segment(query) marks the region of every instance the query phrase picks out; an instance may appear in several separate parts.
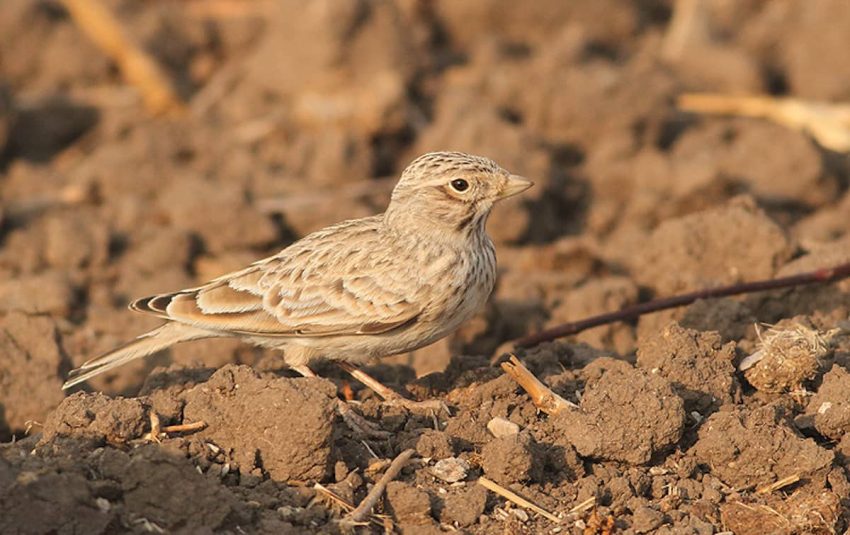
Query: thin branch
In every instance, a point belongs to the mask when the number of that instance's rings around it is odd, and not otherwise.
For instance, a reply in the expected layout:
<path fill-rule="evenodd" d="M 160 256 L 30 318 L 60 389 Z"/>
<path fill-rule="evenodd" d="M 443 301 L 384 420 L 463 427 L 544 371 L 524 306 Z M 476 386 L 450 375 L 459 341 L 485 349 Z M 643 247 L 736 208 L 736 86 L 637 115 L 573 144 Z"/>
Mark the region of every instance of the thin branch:
<path fill-rule="evenodd" d="M 593 496 L 574 506 L 568 513 L 570 515 L 574 515 L 588 510 L 592 508 L 596 503 L 596 498 L 597 497 Z"/>
<path fill-rule="evenodd" d="M 162 114 L 182 111 L 184 107 L 171 85 L 167 77 L 152 58 L 130 38 L 116 17 L 98 0 L 61 0 L 77 25 L 111 60 L 115 62 L 128 82 L 139 90 L 149 111 L 154 114 Z"/>
<path fill-rule="evenodd" d="M 850 262 L 829 268 L 825 268 L 786 277 L 734 284 L 732 285 L 706 289 L 670 297 L 657 299 L 578 321 L 562 324 L 519 339 L 514 342 L 516 347 L 531 347 L 541 343 L 576 334 L 591 328 L 616 322 L 634 320 L 646 314 L 688 305 L 700 299 L 724 297 L 811 284 L 833 282 L 850 277 Z"/>
<path fill-rule="evenodd" d="M 800 481 L 800 474 L 793 474 L 775 482 L 771 484 L 760 487 L 756 489 L 756 494 L 769 494 Z"/>
<path fill-rule="evenodd" d="M 196 431 L 201 430 L 207 427 L 207 423 L 204 421 L 195 421 L 197 422 L 179 424 L 167 426 L 161 428 L 161 432 L 168 433 L 179 433 Z"/>
<path fill-rule="evenodd" d="M 407 464 L 415 453 L 415 449 L 407 449 L 398 455 L 392 462 L 387 470 L 377 483 L 372 488 L 364 500 L 358 505 L 356 509 L 347 515 L 346 520 L 355 523 L 364 521 L 371 514 L 374 507 L 382 495 L 386 487 L 400 472 Z"/>
<path fill-rule="evenodd" d="M 502 369 L 522 387 L 530 396 L 534 405 L 542 411 L 552 415 L 568 409 L 577 409 L 578 406 L 556 394 L 537 378 L 518 360 L 516 356 L 512 355 L 508 361 L 501 364 Z"/>
<path fill-rule="evenodd" d="M 679 61 L 684 54 L 688 43 L 704 43 L 707 39 L 709 33 L 704 0 L 675 0 L 672 17 L 668 25 L 662 42 L 661 53 L 662 58 L 668 61 Z"/>
<path fill-rule="evenodd" d="M 353 511 L 355 507 L 329 489 L 325 487 L 319 483 L 314 483 L 313 489 L 323 496 L 347 511 Z"/>
<path fill-rule="evenodd" d="M 537 513 L 555 523 L 561 523 L 561 519 L 551 513 L 504 487 L 485 477 L 480 477 L 477 481 L 479 484 L 521 507 L 529 509 Z"/>
<path fill-rule="evenodd" d="M 677 103 L 680 110 L 702 114 L 714 114 L 749 117 L 763 118 L 792 129 L 808 133 L 823 147 L 839 152 L 850 152 L 850 104 L 810 101 L 761 95 L 732 95 L 708 93 L 681 94 Z"/>
<path fill-rule="evenodd" d="M 224 20 L 229 20 L 247 18 L 260 18 L 268 14 L 269 10 L 273 6 L 272 2 L 256 0 L 251 1 L 237 0 L 189 0 L 184 3 L 185 11 L 189 16 L 203 19 Z"/>

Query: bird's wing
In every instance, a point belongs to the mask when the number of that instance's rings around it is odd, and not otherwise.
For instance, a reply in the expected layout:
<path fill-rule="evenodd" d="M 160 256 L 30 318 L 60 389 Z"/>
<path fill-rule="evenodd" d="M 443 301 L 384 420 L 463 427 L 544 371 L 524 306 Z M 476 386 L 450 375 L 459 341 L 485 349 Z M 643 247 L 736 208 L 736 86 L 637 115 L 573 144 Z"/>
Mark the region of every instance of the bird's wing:
<path fill-rule="evenodd" d="M 264 336 L 311 336 L 380 334 L 414 321 L 423 309 L 419 298 L 423 288 L 396 266 L 405 264 L 399 257 L 380 253 L 387 250 L 373 220 L 359 220 L 338 225 L 306 237 L 275 256 L 258 262 L 243 270 L 220 277 L 201 287 L 139 299 L 131 305 L 132 309 L 212 330 Z"/>

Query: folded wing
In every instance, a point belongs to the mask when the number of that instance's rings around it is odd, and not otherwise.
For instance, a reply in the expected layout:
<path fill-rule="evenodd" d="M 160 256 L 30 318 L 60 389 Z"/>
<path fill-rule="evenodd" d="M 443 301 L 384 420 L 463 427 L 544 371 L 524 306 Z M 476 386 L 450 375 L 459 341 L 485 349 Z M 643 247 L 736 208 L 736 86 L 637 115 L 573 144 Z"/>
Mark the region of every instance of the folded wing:
<path fill-rule="evenodd" d="M 324 232 L 306 238 L 278 255 L 259 262 L 244 270 L 220 277 L 201 287 L 140 299 L 130 305 L 132 309 L 210 330 L 262 336 L 315 336 L 381 334 L 415 321 L 422 309 L 417 297 L 422 289 L 393 266 L 406 264 L 380 256 L 380 237 L 371 229 L 350 229 L 343 227 L 335 233 Z"/>

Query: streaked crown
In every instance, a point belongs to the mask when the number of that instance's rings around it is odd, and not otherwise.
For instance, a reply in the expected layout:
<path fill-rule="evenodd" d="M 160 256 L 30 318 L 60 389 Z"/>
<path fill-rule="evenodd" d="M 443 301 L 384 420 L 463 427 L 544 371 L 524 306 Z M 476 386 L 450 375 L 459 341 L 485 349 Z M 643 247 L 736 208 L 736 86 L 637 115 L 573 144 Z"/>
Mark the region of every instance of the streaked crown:
<path fill-rule="evenodd" d="M 400 183 L 422 177 L 441 175 L 448 172 L 459 172 L 479 174 L 509 174 L 492 160 L 488 158 L 460 152 L 433 152 L 422 155 L 409 164 L 402 174 Z"/>
<path fill-rule="evenodd" d="M 483 233 L 483 225 L 494 203 L 522 191 L 531 185 L 530 181 L 509 173 L 489 158 L 458 152 L 432 152 L 417 158 L 404 170 L 398 183 L 393 191 L 391 201 L 384 220 L 391 225 L 427 227 L 438 230 L 468 230 L 478 227 Z"/>

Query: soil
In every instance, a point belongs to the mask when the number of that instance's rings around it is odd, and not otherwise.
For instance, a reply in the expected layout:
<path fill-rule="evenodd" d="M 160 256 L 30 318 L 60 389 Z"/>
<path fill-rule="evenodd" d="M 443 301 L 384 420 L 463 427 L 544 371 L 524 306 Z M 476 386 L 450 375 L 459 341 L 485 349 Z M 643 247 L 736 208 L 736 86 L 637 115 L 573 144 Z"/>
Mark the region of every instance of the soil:
<path fill-rule="evenodd" d="M 547 417 L 499 367 L 513 339 L 539 329 L 671 293 L 794 273 L 850 261 L 850 159 L 820 147 L 806 134 L 756 119 L 694 116 L 677 111 L 674 102 L 683 91 L 762 93 L 834 101 L 850 99 L 850 65 L 838 51 L 850 49 L 850 6 L 839 0 L 705 3 L 700 25 L 671 55 L 667 32 L 673 1 L 438 1 L 187 2 L 104 0 L 133 37 L 162 67 L 189 109 L 179 116 L 152 117 L 115 67 L 54 0 L 0 1 L 0 461 L 0 533 L 17 533 L 506 533 L 841 533 L 850 526 L 850 282 L 704 301 L 516 352 L 532 373 L 579 408 Z M 420 152 L 449 149 L 483 154 L 536 181 L 536 187 L 495 209 L 489 224 L 501 266 L 497 288 L 485 311 L 432 347 L 378 362 L 368 371 L 410 397 L 442 400 L 448 411 L 423 415 L 387 404 L 328 364 L 316 367 L 321 378 L 296 378 L 278 354 L 222 339 L 187 344 L 115 370 L 67 394 L 60 387 L 69 369 L 156 326 L 158 321 L 125 310 L 131 298 L 192 286 L 277 251 L 313 229 L 383 210 L 397 174 Z M 739 362 L 758 350 L 765 325 L 815 328 L 829 345 L 791 379 L 738 371 Z M 348 506 L 360 503 L 396 455 L 412 447 L 417 456 L 389 485 L 368 523 L 353 528 L 342 522 Z M 514 504 L 476 483 L 483 476 L 562 518 L 558 524 Z M 339 409 L 343 398 L 368 427 Z M 170 426 L 201 423 L 203 428 L 175 431 Z"/>

